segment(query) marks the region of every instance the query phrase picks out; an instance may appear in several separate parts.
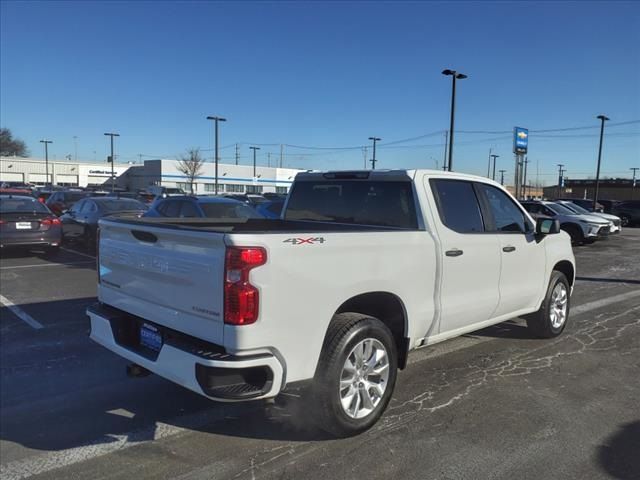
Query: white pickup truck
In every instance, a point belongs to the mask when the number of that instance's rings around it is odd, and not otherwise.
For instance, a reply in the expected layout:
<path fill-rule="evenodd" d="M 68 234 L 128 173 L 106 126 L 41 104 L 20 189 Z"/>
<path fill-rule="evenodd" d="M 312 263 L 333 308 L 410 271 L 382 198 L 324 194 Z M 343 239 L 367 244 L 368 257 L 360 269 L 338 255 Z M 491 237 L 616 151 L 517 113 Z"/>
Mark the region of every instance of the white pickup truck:
<path fill-rule="evenodd" d="M 272 398 L 287 389 L 306 384 L 319 426 L 339 436 L 355 434 L 372 426 L 385 410 L 394 389 L 398 369 L 405 367 L 409 351 L 523 315 L 533 335 L 544 337 L 558 336 L 566 326 L 575 274 L 574 258 L 568 234 L 560 231 L 557 219 L 539 218 L 536 223 L 501 185 L 481 177 L 427 170 L 308 173 L 298 173 L 280 219 L 231 221 L 185 218 L 116 218 L 100 220 L 98 303 L 88 309 L 92 339 L 135 364 L 212 399 L 226 401 Z"/>

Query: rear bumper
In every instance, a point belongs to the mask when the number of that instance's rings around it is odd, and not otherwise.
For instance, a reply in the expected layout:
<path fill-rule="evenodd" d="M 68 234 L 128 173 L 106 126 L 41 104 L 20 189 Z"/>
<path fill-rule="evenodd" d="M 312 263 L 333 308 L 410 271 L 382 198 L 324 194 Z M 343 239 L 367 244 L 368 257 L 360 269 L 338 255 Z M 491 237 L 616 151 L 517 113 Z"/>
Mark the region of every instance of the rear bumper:
<path fill-rule="evenodd" d="M 163 344 L 159 352 L 152 351 L 139 345 L 139 326 L 143 323 L 152 323 L 117 309 L 97 303 L 86 310 L 92 324 L 89 338 L 122 357 L 141 366 L 154 373 L 213 400 L 224 401 L 241 401 L 274 397 L 280 392 L 283 384 L 284 368 L 276 356 L 264 353 L 252 355 L 231 355 L 226 353 L 222 347 L 205 342 L 155 324 L 163 336 Z"/>
<path fill-rule="evenodd" d="M 51 229 L 46 231 L 39 231 L 13 232 L 9 233 L 3 232 L 0 236 L 0 247 L 37 246 L 58 246 L 61 242 L 61 229 Z"/>

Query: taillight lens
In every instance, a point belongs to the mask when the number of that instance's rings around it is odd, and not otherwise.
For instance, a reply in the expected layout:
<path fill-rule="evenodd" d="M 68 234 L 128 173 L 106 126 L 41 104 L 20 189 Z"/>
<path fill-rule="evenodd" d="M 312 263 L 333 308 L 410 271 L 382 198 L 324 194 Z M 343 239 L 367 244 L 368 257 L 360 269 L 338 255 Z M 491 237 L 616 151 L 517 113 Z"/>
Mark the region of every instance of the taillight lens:
<path fill-rule="evenodd" d="M 54 225 L 61 225 L 61 222 L 59 218 L 55 217 L 49 217 L 51 218 L 46 218 L 40 221 L 41 225 L 46 227 L 48 228 Z"/>
<path fill-rule="evenodd" d="M 267 254 L 265 249 L 258 247 L 228 247 L 226 251 L 225 264 L 224 319 L 225 323 L 233 325 L 245 325 L 254 323 L 258 319 L 259 307 L 259 290 L 249 282 L 249 274 L 252 269 L 265 264 L 267 259 Z"/>

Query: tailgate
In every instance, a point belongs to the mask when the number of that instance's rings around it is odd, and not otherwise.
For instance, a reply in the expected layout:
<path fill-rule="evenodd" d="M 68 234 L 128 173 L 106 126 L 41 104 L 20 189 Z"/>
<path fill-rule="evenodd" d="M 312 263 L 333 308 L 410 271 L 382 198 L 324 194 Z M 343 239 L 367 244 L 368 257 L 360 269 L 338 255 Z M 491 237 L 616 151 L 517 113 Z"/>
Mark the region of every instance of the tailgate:
<path fill-rule="evenodd" d="M 223 345 L 223 277 L 225 250 L 223 233 L 188 230 L 114 221 L 100 221 L 99 270 L 100 279 L 99 298 L 104 303 L 151 321 L 217 344 Z"/>

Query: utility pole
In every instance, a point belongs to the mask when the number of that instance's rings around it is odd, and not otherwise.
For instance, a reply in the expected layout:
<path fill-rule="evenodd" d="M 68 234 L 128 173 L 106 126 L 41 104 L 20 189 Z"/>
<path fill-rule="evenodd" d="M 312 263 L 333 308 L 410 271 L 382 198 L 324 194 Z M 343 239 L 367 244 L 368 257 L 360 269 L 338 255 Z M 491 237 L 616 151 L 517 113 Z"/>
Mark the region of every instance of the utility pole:
<path fill-rule="evenodd" d="M 493 159 L 492 177 L 492 181 L 493 179 L 495 182 L 496 164 L 496 160 L 499 156 L 500 155 L 493 154 L 489 156 Z"/>
<path fill-rule="evenodd" d="M 526 192 L 527 184 L 526 186 L 527 176 L 527 171 L 528 157 L 525 157 L 524 164 L 524 169 L 523 178 L 522 189 L 523 189 L 522 193 L 522 197 L 525 201 L 526 199 Z"/>
<path fill-rule="evenodd" d="M 267 153 L 268 161 L 268 167 L 270 167 L 271 159 L 270 161 L 271 157 L 271 152 L 269 152 Z"/>
<path fill-rule="evenodd" d="M 491 162 L 491 157 L 492 149 L 490 146 L 489 153 L 488 165 L 487 174 L 487 178 L 490 178 Z"/>
<path fill-rule="evenodd" d="M 640 170 L 640 168 L 636 167 L 633 167 L 629 169 L 632 170 L 633 174 L 632 180 L 631 199 L 632 201 L 634 198 L 634 192 L 636 185 L 636 171 L 639 170 Z"/>
<path fill-rule="evenodd" d="M 238 165 L 239 163 L 239 146 L 237 142 L 235 145 L 235 165 Z"/>
<path fill-rule="evenodd" d="M 250 146 L 249 148 L 253 150 L 253 177 L 256 178 L 256 171 L 257 173 L 256 166 L 256 151 L 261 149 L 259 148 L 261 147 Z"/>
<path fill-rule="evenodd" d="M 206 119 L 214 121 L 215 158 L 215 180 L 214 193 L 218 195 L 218 177 L 219 155 L 219 141 L 218 122 L 226 122 L 226 118 L 215 116 L 207 116 Z"/>
<path fill-rule="evenodd" d="M 280 144 L 280 154 L 279 167 L 282 168 L 283 166 L 283 144 Z"/>
<path fill-rule="evenodd" d="M 503 169 L 498 171 L 501 173 L 501 179 L 500 181 L 501 185 L 504 185 L 504 173 L 507 171 Z"/>
<path fill-rule="evenodd" d="M 599 179 L 601 162 L 601 158 L 603 142 L 604 127 L 605 121 L 611 120 L 604 115 L 598 115 L 597 118 L 601 120 L 601 127 L 600 136 L 598 157 L 596 177 L 595 191 L 593 203 L 593 211 L 596 211 L 596 207 L 598 198 L 599 190 Z"/>
<path fill-rule="evenodd" d="M 362 148 L 364 164 L 364 168 L 366 171 L 367 167 L 368 149 L 367 145 Z"/>
<path fill-rule="evenodd" d="M 448 165 L 447 167 L 448 171 L 452 171 L 452 160 L 454 129 L 455 104 L 456 86 L 456 79 L 464 79 L 468 78 L 466 74 L 459 73 L 454 70 L 447 69 L 441 72 L 446 76 L 452 76 L 452 85 L 451 108 L 450 118 L 449 141 L 449 154 Z"/>
<path fill-rule="evenodd" d="M 556 199 L 560 198 L 560 190 L 562 187 L 563 181 L 563 177 L 564 169 L 563 171 L 564 164 L 556 164 L 559 168 L 559 172 L 557 188 L 557 192 Z"/>
<path fill-rule="evenodd" d="M 74 159 L 77 163 L 78 157 L 78 147 L 77 142 L 78 138 L 77 136 L 73 136 L 74 144 Z"/>
<path fill-rule="evenodd" d="M 110 150 L 111 154 L 108 158 L 108 160 L 111 164 L 111 192 L 113 192 L 115 187 L 115 180 L 114 165 L 115 161 L 114 154 L 114 137 L 121 136 L 116 133 L 104 133 L 104 135 L 110 137 Z"/>
<path fill-rule="evenodd" d="M 381 138 L 375 137 L 370 137 L 367 139 L 372 140 L 373 144 L 373 157 L 371 161 L 372 163 L 372 170 L 375 170 L 376 158 L 376 143 L 377 141 L 381 141 Z"/>
<path fill-rule="evenodd" d="M 40 140 L 40 143 L 43 143 L 45 147 L 45 166 L 46 170 L 45 183 L 45 187 L 49 184 L 48 155 L 48 144 L 53 143 L 52 141 L 44 139 L 45 140 Z"/>

